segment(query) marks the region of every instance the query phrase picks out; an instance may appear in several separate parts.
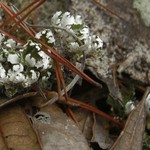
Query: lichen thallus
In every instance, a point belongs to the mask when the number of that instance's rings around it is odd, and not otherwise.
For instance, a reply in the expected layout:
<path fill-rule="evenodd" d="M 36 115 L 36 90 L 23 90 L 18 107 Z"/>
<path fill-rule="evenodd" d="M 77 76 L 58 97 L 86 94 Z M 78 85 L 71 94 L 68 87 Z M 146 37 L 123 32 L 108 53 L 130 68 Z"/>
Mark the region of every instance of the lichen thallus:
<path fill-rule="evenodd" d="M 35 0 L 29 4 L 20 11 L 16 13 L 11 9 L 11 7 L 6 4 L 2 2 L 0 2 L 0 7 L 2 7 L 10 17 L 6 20 L 0 25 L 0 32 L 11 38 L 16 41 L 22 43 L 26 43 L 26 41 L 20 39 L 10 34 L 10 30 L 12 32 L 16 27 L 20 27 L 26 33 L 31 37 L 35 39 L 35 41 L 39 43 L 44 47 L 43 51 L 54 60 L 56 68 L 56 74 L 58 86 L 58 99 L 62 99 L 61 100 L 65 99 L 67 103 L 71 103 L 79 106 L 86 109 L 96 113 L 108 119 L 112 122 L 121 127 L 123 127 L 123 124 L 119 122 L 112 117 L 108 115 L 96 108 L 90 105 L 74 99 L 70 98 L 67 94 L 67 92 L 65 84 L 61 70 L 61 65 L 63 65 L 78 75 L 86 80 L 90 83 L 95 85 L 99 87 L 101 87 L 101 85 L 100 84 L 96 82 L 85 74 L 70 62 L 51 47 L 49 46 L 41 40 L 36 38 L 35 37 L 36 32 L 35 31 L 31 26 L 26 25 L 23 21 L 27 18 L 29 14 L 37 8 L 43 3 L 46 1 L 44 0 L 38 0 L 40 1 Z M 15 25 L 13 25 L 7 32 L 2 28 L 4 27 L 10 23 L 11 21 L 15 21 Z M 62 96 L 61 91 L 60 85 L 61 83 L 64 89 L 65 97 Z M 26 14 L 21 17 L 20 15 L 24 12 L 26 12 Z M 26 10 L 30 9 L 29 10 L 29 11 Z"/>

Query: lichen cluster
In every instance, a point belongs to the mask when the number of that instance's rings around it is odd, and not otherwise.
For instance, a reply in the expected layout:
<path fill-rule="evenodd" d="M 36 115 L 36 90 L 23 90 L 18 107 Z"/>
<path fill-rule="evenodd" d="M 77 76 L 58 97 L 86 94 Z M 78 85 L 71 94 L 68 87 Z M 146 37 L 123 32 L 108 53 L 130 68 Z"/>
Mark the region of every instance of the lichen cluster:
<path fill-rule="evenodd" d="M 103 44 L 102 40 L 97 36 L 93 35 L 90 35 L 89 27 L 86 25 L 85 24 L 82 19 L 81 16 L 77 15 L 75 17 L 70 14 L 70 12 L 67 12 L 63 13 L 60 11 L 59 11 L 55 13 L 51 20 L 52 24 L 55 28 L 55 30 L 59 35 L 63 42 L 64 41 L 66 48 L 67 46 L 68 51 L 72 52 L 85 51 L 85 53 L 87 53 L 92 50 L 97 50 L 102 48 Z"/>
<path fill-rule="evenodd" d="M 37 43 L 30 40 L 24 45 L 21 45 L 22 48 L 17 49 L 17 47 L 19 47 L 18 43 L 11 39 L 7 39 L 3 34 L 0 34 L 0 41 L 1 46 L 0 51 L 0 88 L 4 88 L 5 94 L 9 97 L 11 97 L 19 91 L 20 91 L 20 89 L 29 87 L 33 84 L 40 80 L 47 80 L 50 76 L 50 70 L 52 66 L 51 63 L 52 63 L 52 59 L 43 52 L 40 44 Z"/>
<path fill-rule="evenodd" d="M 27 43 L 25 45 L 18 43 L 11 39 L 7 38 L 4 34 L 0 34 L 0 87 L 4 90 L 6 95 L 9 97 L 13 96 L 22 89 L 30 87 L 32 84 L 47 80 L 51 76 L 52 63 L 52 59 L 42 51 L 43 47 L 39 43 L 35 42 L 37 38 L 44 42 L 48 45 L 55 48 L 56 50 L 60 51 L 58 45 L 61 45 L 61 53 L 65 58 L 66 54 L 71 58 L 68 59 L 72 60 L 73 57 L 76 60 L 83 57 L 83 55 L 86 55 L 87 59 L 95 55 L 99 56 L 98 59 L 100 59 L 105 56 L 102 53 L 103 44 L 102 40 L 98 36 L 90 34 L 89 27 L 84 23 L 80 15 L 73 16 L 68 12 L 62 13 L 60 10 L 53 15 L 51 19 L 51 26 L 49 29 L 45 29 L 40 31 L 35 35 L 35 39 L 27 40 Z M 80 62 L 74 62 L 77 66 Z M 57 38 L 54 37 L 57 36 Z"/>

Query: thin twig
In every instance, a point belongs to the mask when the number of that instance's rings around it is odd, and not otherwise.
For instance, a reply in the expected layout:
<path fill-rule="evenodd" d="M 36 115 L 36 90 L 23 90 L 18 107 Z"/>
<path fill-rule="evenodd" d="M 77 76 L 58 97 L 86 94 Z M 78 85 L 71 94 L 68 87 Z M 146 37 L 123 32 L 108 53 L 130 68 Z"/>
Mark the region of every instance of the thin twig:
<path fill-rule="evenodd" d="M 124 18 L 122 16 L 118 15 L 119 14 L 115 12 L 103 4 L 99 2 L 97 1 L 99 0 L 93 0 L 94 2 L 95 3 L 99 6 L 103 8 L 109 12 L 113 15 L 119 18 L 124 20 Z"/>
<path fill-rule="evenodd" d="M 55 29 L 59 29 L 64 31 L 76 39 L 79 43 L 81 46 L 83 44 L 79 38 L 72 32 L 63 27 L 58 26 L 54 25 L 33 25 L 26 22 L 25 21 L 26 25 L 27 25 L 31 27 L 38 28 L 42 28 L 46 29 L 44 28 L 49 29 L 53 29 L 51 28 Z"/>
<path fill-rule="evenodd" d="M 19 95 L 13 98 L 9 99 L 5 99 L 4 98 L 4 102 L 0 104 L 0 108 L 1 108 L 15 102 L 22 99 L 30 97 L 37 95 L 37 92 L 30 92 L 28 93 L 24 93 L 26 94 Z M 3 99 L 1 99 L 1 103 L 2 101 Z"/>
<path fill-rule="evenodd" d="M 96 82 L 81 71 L 66 59 L 57 53 L 54 49 L 50 47 L 40 40 L 39 39 L 35 39 L 38 40 L 36 41 L 43 45 L 46 49 L 44 49 L 44 52 L 60 63 L 65 65 L 68 68 L 74 72 L 78 74 L 89 82 L 99 87 L 101 87 L 101 85 L 100 84 Z M 20 13 L 21 15 L 21 11 L 16 14 L 13 12 L 12 11 L 9 7 L 3 4 L 2 6 L 5 10 L 11 17 L 11 19 L 10 17 L 8 21 L 7 19 L 7 22 L 11 22 L 9 21 L 12 19 L 26 32 L 32 37 L 34 37 L 33 31 L 32 33 L 29 29 L 30 28 L 25 28 L 27 27 L 22 24 L 23 20 L 22 18 L 20 22 L 20 19 L 18 17 Z M 3 25 L 1 26 L 4 26 L 6 24 L 6 20 Z"/>
<path fill-rule="evenodd" d="M 102 87 L 101 84 L 98 83 L 92 79 L 84 73 L 82 72 L 69 61 L 62 56 L 57 52 L 55 52 L 57 51 L 53 49 L 55 48 L 50 47 L 41 40 L 40 39 L 36 39 L 36 41 L 40 43 L 44 48 L 45 46 L 45 49 L 43 49 L 44 52 L 52 58 L 64 65 L 71 70 L 82 77 L 90 83 L 101 88 Z M 14 14 L 15 13 L 11 11 L 10 8 L 4 5 L 3 4 L 3 8 L 8 12 L 10 16 L 12 16 L 15 22 L 18 23 L 18 19 L 19 20 Z M 24 27 L 22 23 L 17 24 L 29 35 L 34 38 L 36 37 L 34 36 L 33 32 L 29 31 L 30 30 L 25 27 L 25 25 Z"/>
<path fill-rule="evenodd" d="M 72 81 L 71 80 L 70 85 L 69 83 L 66 87 L 66 92 L 70 91 L 70 89 L 72 89 L 76 83 L 77 83 L 80 78 L 79 74 L 78 76 L 77 74 Z M 42 105 L 40 106 L 43 107 L 44 107 L 49 104 L 53 104 L 55 102 L 59 99 L 59 97 L 57 94 L 56 96 L 49 100 L 45 103 Z M 81 71 L 84 70 L 85 64 L 85 56 L 84 54 L 84 58 L 82 62 Z M 61 95 L 64 95 L 65 93 L 64 88 L 61 92 Z"/>

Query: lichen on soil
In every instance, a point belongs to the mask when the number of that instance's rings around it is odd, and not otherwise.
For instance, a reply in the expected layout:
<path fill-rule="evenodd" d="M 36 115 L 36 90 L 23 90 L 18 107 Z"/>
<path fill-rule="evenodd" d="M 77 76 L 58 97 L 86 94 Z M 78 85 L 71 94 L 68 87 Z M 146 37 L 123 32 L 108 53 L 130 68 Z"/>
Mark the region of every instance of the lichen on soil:
<path fill-rule="evenodd" d="M 79 13 L 83 17 L 85 21 L 90 27 L 92 32 L 98 34 L 106 44 L 107 54 L 107 58 L 100 60 L 98 66 L 101 68 L 105 63 L 106 59 L 110 59 L 107 67 L 103 68 L 112 70 L 111 66 L 114 64 L 118 66 L 118 73 L 120 74 L 125 73 L 129 75 L 133 79 L 143 83 L 149 84 L 150 76 L 150 70 L 149 72 L 150 64 L 150 52 L 149 48 L 150 32 L 148 28 L 144 25 L 136 9 L 133 8 L 133 0 L 128 1 L 122 0 L 119 1 L 115 0 L 110 1 L 108 0 L 103 1 L 103 4 L 111 9 L 121 17 L 119 18 L 115 16 L 101 7 L 97 5 L 93 1 L 81 0 L 83 1 L 76 0 L 72 0 L 72 5 L 70 6 L 70 10 L 76 10 L 75 13 Z M 100 74 L 100 77 L 103 78 L 102 74 L 96 69 L 88 67 L 95 74 Z M 130 61 L 128 62 L 127 60 L 130 56 Z"/>
<path fill-rule="evenodd" d="M 92 1 L 86 0 L 72 0 L 62 1 L 56 0 L 52 1 L 48 0 L 28 18 L 33 18 L 33 24 L 50 25 L 50 19 L 53 14 L 57 11 L 70 11 L 74 15 L 78 14 L 82 16 L 85 22 L 90 28 L 91 32 L 101 37 L 105 44 L 104 49 L 98 57 L 95 55 L 87 56 L 86 63 L 86 69 L 88 69 L 101 80 L 105 81 L 109 78 L 112 78 L 112 66 L 116 66 L 118 74 L 122 77 L 121 75 L 124 73 L 129 75 L 132 79 L 145 84 L 149 84 L 150 78 L 150 70 L 149 72 L 150 64 L 150 49 L 149 51 L 150 43 L 150 32 L 148 27 L 146 27 L 139 13 L 135 7 L 135 1 L 131 0 L 127 1 L 123 0 L 117 1 L 119 0 L 110 0 L 112 1 L 107 0 L 99 1 L 105 5 L 121 17 L 117 17 L 101 7 Z M 21 7 L 19 2 L 16 7 Z M 6 1 L 14 3 L 8 0 Z"/>

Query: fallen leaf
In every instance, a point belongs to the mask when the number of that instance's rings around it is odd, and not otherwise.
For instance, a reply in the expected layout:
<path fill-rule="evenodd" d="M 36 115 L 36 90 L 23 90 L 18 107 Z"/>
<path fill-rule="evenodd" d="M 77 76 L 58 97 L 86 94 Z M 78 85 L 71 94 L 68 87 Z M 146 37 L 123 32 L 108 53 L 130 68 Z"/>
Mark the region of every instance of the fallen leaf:
<path fill-rule="evenodd" d="M 74 114 L 78 121 L 80 129 L 85 137 L 88 141 L 91 141 L 93 135 L 92 130 L 94 122 L 93 115 L 93 113 L 89 111 L 82 108 L 78 108 L 72 112 L 74 113 Z"/>
<path fill-rule="evenodd" d="M 0 132 L 0 150 L 8 150 L 8 148 L 3 137 L 2 132 Z"/>
<path fill-rule="evenodd" d="M 129 116 L 124 129 L 121 133 L 117 140 L 116 141 L 110 149 L 111 150 L 142 150 L 143 142 L 143 136 L 145 128 L 145 120 L 146 116 L 144 104 L 145 102 L 145 98 L 147 97 L 147 93 L 148 95 L 150 89 L 148 88 L 143 97 L 141 101 L 138 105 L 135 110 L 133 110 Z"/>
<path fill-rule="evenodd" d="M 26 115 L 20 106 L 16 105 L 15 106 L 11 105 L 8 107 L 6 107 L 0 110 L 0 126 L 1 130 L 0 139 L 0 149 L 3 150 L 7 149 L 18 150 L 30 150 L 32 149 L 37 150 L 41 150 L 41 147 L 38 141 L 36 134 L 33 129 L 29 119 L 28 119 Z"/>
<path fill-rule="evenodd" d="M 77 149 L 84 150 L 88 150 L 90 149 L 87 142 L 85 138 L 74 122 L 62 112 L 62 111 L 58 106 L 53 104 L 54 105 L 49 105 L 45 107 L 41 108 L 40 113 L 39 111 L 37 115 L 36 113 L 32 119 L 34 128 L 38 131 L 37 132 L 38 134 L 44 150 L 48 150 L 52 149 L 59 150 L 70 150 L 68 149 L 75 150 L 79 150 Z"/>
<path fill-rule="evenodd" d="M 111 138 L 110 140 L 109 133 L 109 132 L 106 128 L 107 124 L 108 124 L 106 120 L 103 118 L 97 115 L 95 115 L 94 120 L 95 120 L 94 123 L 95 121 L 93 128 L 93 136 L 91 141 L 94 142 L 98 143 L 99 147 L 103 149 L 107 149 L 111 147 L 110 146 L 113 144 L 113 140 Z"/>

